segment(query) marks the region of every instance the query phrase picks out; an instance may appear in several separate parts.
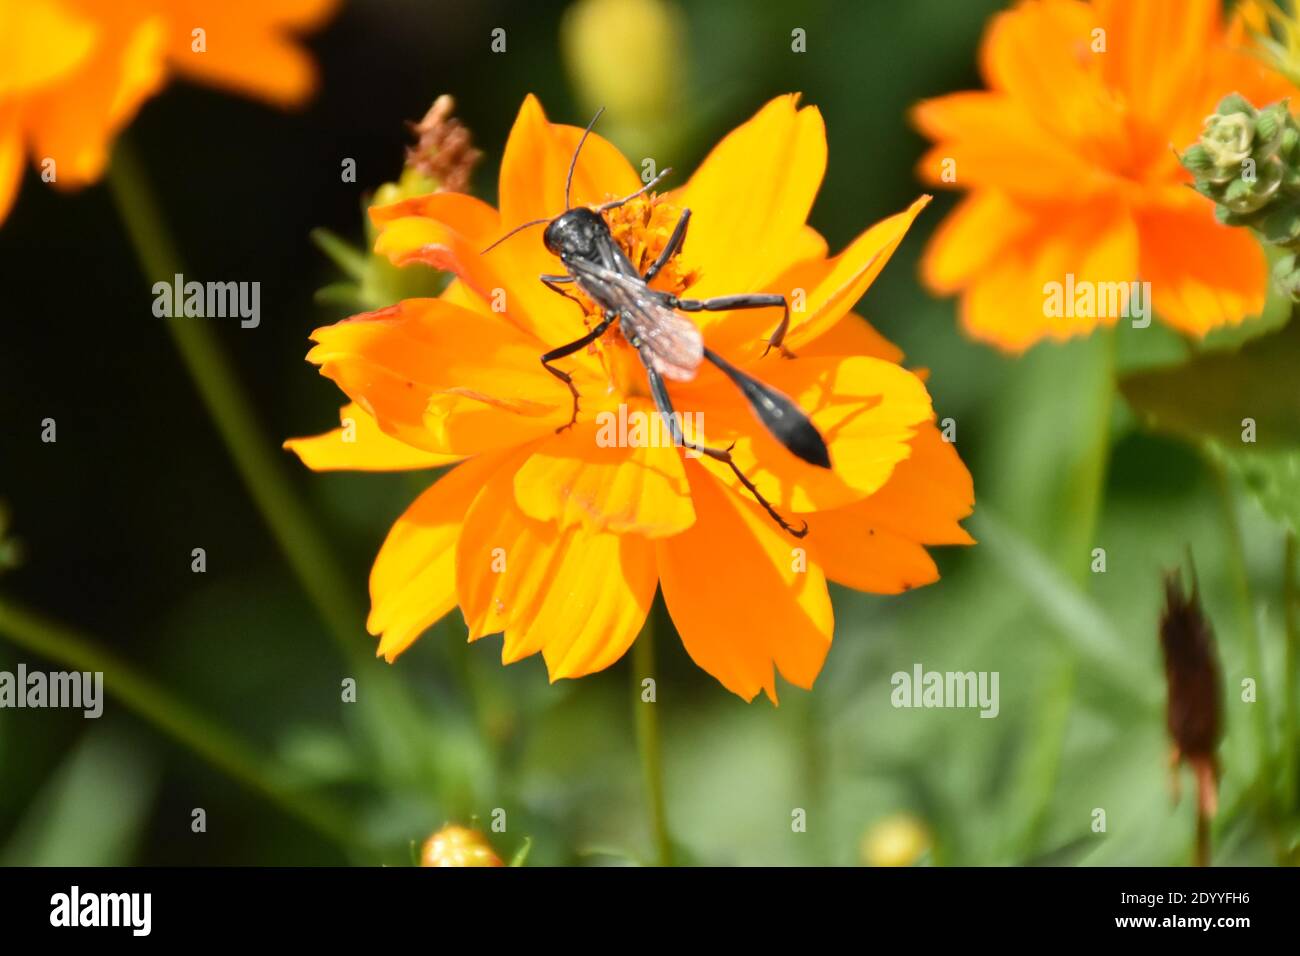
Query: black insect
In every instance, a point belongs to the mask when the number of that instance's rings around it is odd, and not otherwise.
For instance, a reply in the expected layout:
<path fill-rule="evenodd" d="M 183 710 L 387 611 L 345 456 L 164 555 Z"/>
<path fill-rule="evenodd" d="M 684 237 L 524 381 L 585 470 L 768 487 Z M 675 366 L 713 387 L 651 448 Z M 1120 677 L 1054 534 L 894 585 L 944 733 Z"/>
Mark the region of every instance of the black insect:
<path fill-rule="evenodd" d="M 541 355 L 542 365 L 568 387 L 573 397 L 573 416 L 565 429 L 577 421 L 579 394 L 569 374 L 551 363 L 582 350 L 605 334 L 616 321 L 625 340 L 637 351 L 646 371 L 653 399 L 675 443 L 728 465 L 742 484 L 782 528 L 798 538 L 807 534 L 807 523 L 798 529 L 785 520 L 734 462 L 730 449 L 710 448 L 686 439 L 672 405 L 664 380 L 692 381 L 704 359 L 719 368 L 743 393 L 759 420 L 786 448 L 805 461 L 824 468 L 831 467 L 826 443 L 811 421 L 785 394 L 751 377 L 705 347 L 698 327 L 677 313 L 779 307 L 784 311 L 764 353 L 774 348 L 789 356 L 782 344 L 789 322 L 789 307 L 783 295 L 766 293 L 733 295 L 702 299 L 684 298 L 649 287 L 649 283 L 680 250 L 692 212 L 685 208 L 661 253 L 643 274 L 637 271 L 613 237 L 602 214 L 647 192 L 672 171 L 668 168 L 631 195 L 591 208 L 570 206 L 570 192 L 579 152 L 601 112 L 597 112 L 578 142 L 569 167 L 565 193 L 566 210 L 555 218 L 524 222 L 483 250 L 484 254 L 523 228 L 546 223 L 543 240 L 547 249 L 560 258 L 568 274 L 539 277 L 551 290 L 572 299 L 562 286 L 573 283 L 603 309 L 603 317 L 585 336 Z"/>

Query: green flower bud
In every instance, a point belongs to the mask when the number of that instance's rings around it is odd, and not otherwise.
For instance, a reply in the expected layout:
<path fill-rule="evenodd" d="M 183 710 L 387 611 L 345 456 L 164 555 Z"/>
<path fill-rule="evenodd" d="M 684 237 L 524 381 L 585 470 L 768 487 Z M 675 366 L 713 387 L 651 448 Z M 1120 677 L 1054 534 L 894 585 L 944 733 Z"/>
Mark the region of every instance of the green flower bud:
<path fill-rule="evenodd" d="M 1288 164 L 1284 169 L 1282 188 L 1289 193 L 1293 195 L 1300 195 L 1300 168 Z"/>
<path fill-rule="evenodd" d="M 1240 214 L 1232 212 L 1227 206 L 1215 203 L 1214 211 L 1216 219 L 1222 226 L 1237 227 L 1250 226 L 1258 216 L 1254 214 Z"/>
<path fill-rule="evenodd" d="M 1263 149 L 1276 150 L 1280 143 L 1280 136 L 1286 126 L 1287 110 L 1287 101 L 1284 100 L 1267 108 L 1260 112 L 1256 120 L 1255 132 L 1257 141 L 1256 150 Z"/>
<path fill-rule="evenodd" d="M 1294 301 L 1300 301 L 1300 268 L 1295 254 L 1289 254 L 1279 259 L 1274 265 L 1272 275 L 1275 286 Z"/>
<path fill-rule="evenodd" d="M 1251 118 L 1255 116 L 1256 110 L 1248 100 L 1240 94 L 1232 92 L 1221 99 L 1216 109 L 1216 115 L 1226 116 L 1241 112 Z"/>
<path fill-rule="evenodd" d="M 1242 213 L 1254 211 L 1252 204 L 1253 200 L 1252 185 L 1241 179 L 1234 179 L 1228 184 L 1223 196 L 1222 202 L 1230 210 L 1237 213 Z"/>
<path fill-rule="evenodd" d="M 1292 121 L 1288 121 L 1283 130 L 1279 151 L 1283 158 L 1289 160 L 1293 158 L 1300 143 L 1300 131 Z"/>
<path fill-rule="evenodd" d="M 1237 167 L 1250 156 L 1255 136 L 1255 119 L 1242 111 L 1228 114 L 1214 114 L 1206 119 L 1200 141 L 1216 167 L 1222 169 Z"/>
<path fill-rule="evenodd" d="M 1214 162 L 1209 153 L 1200 143 L 1191 146 L 1180 156 L 1180 161 L 1185 168 L 1195 176 L 1209 171 L 1214 167 Z"/>
<path fill-rule="evenodd" d="M 1251 161 L 1243 171 L 1241 176 L 1231 181 L 1224 190 L 1221 201 L 1226 206 L 1234 213 L 1244 214 L 1256 212 L 1264 207 L 1278 191 L 1282 180 L 1283 168 L 1279 160 L 1273 158 L 1258 166 Z"/>
<path fill-rule="evenodd" d="M 1300 240 L 1300 205 L 1289 204 L 1268 213 L 1258 225 L 1258 232 L 1265 241 L 1274 245 L 1287 246 Z"/>

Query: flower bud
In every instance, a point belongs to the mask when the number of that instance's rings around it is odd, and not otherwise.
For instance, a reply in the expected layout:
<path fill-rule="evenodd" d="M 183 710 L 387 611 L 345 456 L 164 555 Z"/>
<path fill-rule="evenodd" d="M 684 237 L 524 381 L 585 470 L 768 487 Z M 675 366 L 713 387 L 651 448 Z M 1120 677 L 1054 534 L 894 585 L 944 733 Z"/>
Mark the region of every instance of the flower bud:
<path fill-rule="evenodd" d="M 1165 607 L 1161 618 L 1159 633 L 1165 666 L 1167 689 L 1167 728 L 1173 745 L 1175 782 L 1179 761 L 1185 761 L 1193 770 L 1197 779 L 1199 815 L 1206 818 L 1214 815 L 1217 805 L 1217 748 L 1222 732 L 1221 680 L 1212 627 L 1201 606 L 1198 588 L 1194 576 L 1190 595 L 1184 592 L 1181 573 L 1168 574 L 1165 581 Z"/>
<path fill-rule="evenodd" d="M 483 154 L 473 146 L 470 131 L 454 116 L 455 102 L 449 94 L 442 94 L 437 98 L 421 121 L 410 125 L 413 132 L 417 133 L 417 144 L 407 150 L 406 165 L 408 171 L 414 170 L 433 183 L 438 191 L 468 192 L 471 173 Z"/>
<path fill-rule="evenodd" d="M 1217 113 L 1207 117 L 1199 142 L 1209 155 L 1214 165 L 1220 169 L 1239 167 L 1244 160 L 1250 157 L 1255 131 L 1255 120 L 1244 112 L 1235 112 L 1225 115 Z"/>
<path fill-rule="evenodd" d="M 1274 265 L 1272 271 L 1272 279 L 1277 289 L 1295 301 L 1300 302 L 1300 265 L 1295 254 L 1287 254 L 1279 259 Z"/>
<path fill-rule="evenodd" d="M 1191 187 L 1214 202 L 1216 219 L 1225 226 L 1249 228 L 1261 241 L 1290 251 L 1300 251 L 1300 127 L 1289 111 L 1289 101 L 1284 99 L 1258 110 L 1237 93 L 1223 97 L 1214 113 L 1206 118 L 1199 141 L 1182 152 L 1180 162 L 1195 177 Z M 1293 258 L 1288 257 L 1277 263 L 1272 274 L 1276 285 L 1295 301 L 1300 302 L 1300 281 Z"/>
<path fill-rule="evenodd" d="M 501 867 L 505 864 L 495 853 L 482 833 L 465 827 L 449 825 L 430 836 L 421 849 L 420 865 L 427 867 Z"/>
<path fill-rule="evenodd" d="M 860 858 L 864 865 L 876 867 L 905 867 L 914 865 L 931 846 L 931 835 L 923 821 L 908 813 L 899 813 L 883 819 L 872 825 L 864 835 L 860 847 Z"/>
<path fill-rule="evenodd" d="M 1257 159 L 1276 155 L 1280 149 L 1283 135 L 1287 127 L 1287 120 L 1289 116 L 1289 100 L 1282 100 L 1260 111 L 1255 122 L 1255 154 Z"/>
<path fill-rule="evenodd" d="M 677 128 L 682 95 L 683 50 L 686 45 L 684 15 L 673 0 L 576 0 L 565 13 L 561 26 L 561 42 L 565 63 L 577 93 L 588 114 L 603 106 L 608 112 L 601 122 L 602 132 L 634 156 L 652 155 L 651 150 L 668 148 L 665 137 Z"/>
<path fill-rule="evenodd" d="M 1255 108 L 1245 97 L 1238 93 L 1231 93 L 1222 98 L 1216 108 L 1216 114 L 1220 116 L 1227 116 L 1235 114 L 1243 114 L 1252 119 L 1256 114 Z"/>
<path fill-rule="evenodd" d="M 1187 149 L 1180 158 L 1183 166 L 1195 175 L 1208 172 L 1214 168 L 1214 162 L 1205 147 L 1198 143 Z"/>

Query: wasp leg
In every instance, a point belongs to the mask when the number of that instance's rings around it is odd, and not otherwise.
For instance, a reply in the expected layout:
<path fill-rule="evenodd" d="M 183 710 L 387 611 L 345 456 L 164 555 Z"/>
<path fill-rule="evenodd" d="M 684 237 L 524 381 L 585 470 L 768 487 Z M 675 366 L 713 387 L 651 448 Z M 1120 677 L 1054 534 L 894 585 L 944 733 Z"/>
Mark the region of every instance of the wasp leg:
<path fill-rule="evenodd" d="M 727 311 L 735 309 L 749 309 L 779 306 L 783 307 L 783 315 L 777 327 L 769 338 L 764 355 L 774 348 L 778 349 L 785 358 L 794 358 L 793 354 L 782 344 L 789 326 L 790 312 L 788 303 L 782 294 L 757 293 L 714 297 L 707 299 L 674 299 L 671 305 L 684 311 Z"/>
<path fill-rule="evenodd" d="M 568 423 L 556 429 L 557 433 L 573 426 L 576 421 L 579 409 L 579 393 L 568 373 L 549 363 L 576 353 L 601 337 L 618 316 L 616 312 L 606 312 L 601 322 L 588 333 L 575 341 L 547 352 L 539 358 L 541 363 L 546 370 L 565 384 L 571 393 L 573 401 L 572 415 Z"/>
<path fill-rule="evenodd" d="M 685 438 L 680 422 L 675 413 L 663 379 L 654 368 L 648 349 L 642 348 L 640 353 L 648 378 L 652 396 L 675 444 L 692 450 L 728 465 L 741 483 L 777 524 L 795 538 L 802 538 L 808 533 L 808 523 L 804 521 L 801 528 L 796 528 L 784 519 L 781 515 L 765 498 L 736 464 L 731 454 L 732 445 L 726 449 L 708 447 Z"/>
<path fill-rule="evenodd" d="M 677 253 L 684 240 L 691 213 L 690 209 L 684 209 L 667 242 L 660 254 L 647 270 L 642 278 L 648 284 Z"/>
<path fill-rule="evenodd" d="M 587 313 L 584 303 L 564 289 L 559 287 L 561 283 L 570 283 L 574 281 L 572 276 L 564 275 L 552 275 L 544 274 L 539 277 L 542 283 L 556 293 L 573 302 L 580 310 L 585 321 Z"/>

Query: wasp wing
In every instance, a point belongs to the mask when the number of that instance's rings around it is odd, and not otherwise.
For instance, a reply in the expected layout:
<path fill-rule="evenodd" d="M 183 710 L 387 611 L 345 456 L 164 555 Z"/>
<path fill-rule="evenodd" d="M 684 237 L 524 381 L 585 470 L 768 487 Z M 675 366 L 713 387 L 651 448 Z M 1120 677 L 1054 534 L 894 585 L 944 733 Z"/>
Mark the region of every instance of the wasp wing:
<path fill-rule="evenodd" d="M 695 324 L 663 303 L 660 297 L 637 276 L 626 275 L 621 272 L 583 262 L 570 264 L 577 280 L 587 294 L 608 311 L 618 312 L 625 339 L 644 350 L 656 371 L 666 379 L 678 381 L 693 381 L 705 354 L 702 335 Z"/>

